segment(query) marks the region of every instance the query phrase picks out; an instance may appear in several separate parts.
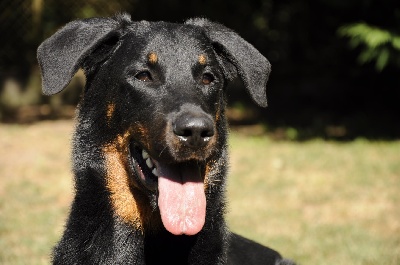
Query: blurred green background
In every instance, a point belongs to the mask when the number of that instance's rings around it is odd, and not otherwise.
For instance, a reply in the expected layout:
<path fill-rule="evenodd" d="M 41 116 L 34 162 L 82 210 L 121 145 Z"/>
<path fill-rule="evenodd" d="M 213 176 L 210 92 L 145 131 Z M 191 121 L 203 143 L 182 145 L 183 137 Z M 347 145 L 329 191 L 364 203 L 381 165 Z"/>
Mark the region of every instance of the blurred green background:
<path fill-rule="evenodd" d="M 260 109 L 251 104 L 247 96 L 236 82 L 230 90 L 230 104 L 237 110 L 231 119 L 233 123 L 247 124 L 262 121 L 270 132 L 276 132 L 276 136 L 302 140 L 317 137 L 349 140 L 360 136 L 375 139 L 391 139 L 400 137 L 400 123 L 398 117 L 400 109 L 400 6 L 397 0 L 309 0 L 280 1 L 272 0 L 229 0 L 196 0 L 190 1 L 168 0 L 164 1 L 148 0 L 115 1 L 101 0 L 64 1 L 50 0 L 3 0 L 0 4 L 0 32 L 1 36 L 0 63 L 0 120 L 6 122 L 25 121 L 69 116 L 79 97 L 84 81 L 82 76 L 78 76 L 64 93 L 55 97 L 43 97 L 40 92 L 40 82 L 36 59 L 36 50 L 39 44 L 62 26 L 73 19 L 97 16 L 109 16 L 121 11 L 126 11 L 132 15 L 133 20 L 161 20 L 181 22 L 190 17 L 203 16 L 222 23 L 238 32 L 264 54 L 272 62 L 273 70 L 267 90 L 270 106 L 266 109 Z"/>

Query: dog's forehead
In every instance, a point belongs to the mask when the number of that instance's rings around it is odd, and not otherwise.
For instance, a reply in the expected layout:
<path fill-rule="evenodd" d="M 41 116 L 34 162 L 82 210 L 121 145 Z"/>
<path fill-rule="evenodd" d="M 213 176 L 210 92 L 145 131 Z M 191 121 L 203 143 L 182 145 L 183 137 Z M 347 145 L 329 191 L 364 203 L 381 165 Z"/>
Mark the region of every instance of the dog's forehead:
<path fill-rule="evenodd" d="M 188 25 L 175 23 L 161 22 L 142 22 L 130 34 L 132 38 L 136 38 L 139 36 L 145 44 L 142 48 L 141 52 L 150 55 L 149 60 L 154 61 L 158 60 L 163 61 L 174 61 L 178 59 L 180 62 L 196 60 L 202 64 L 204 64 L 206 60 L 207 54 L 212 53 L 212 48 L 210 40 L 206 36 L 203 30 L 199 27 Z"/>

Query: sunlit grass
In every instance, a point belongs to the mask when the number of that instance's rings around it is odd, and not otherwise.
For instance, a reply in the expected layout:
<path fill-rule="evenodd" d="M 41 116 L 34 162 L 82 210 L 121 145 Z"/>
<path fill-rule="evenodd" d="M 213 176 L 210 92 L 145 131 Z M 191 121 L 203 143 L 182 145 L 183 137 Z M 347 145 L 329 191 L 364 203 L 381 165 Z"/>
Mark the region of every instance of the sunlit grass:
<path fill-rule="evenodd" d="M 5 125 L 0 125 L 0 256 L 0 264 L 49 264 L 49 255 L 52 247 L 58 239 L 62 231 L 63 224 L 71 198 L 72 186 L 69 161 L 70 145 L 69 141 L 72 130 L 72 122 L 46 122 L 27 126 Z"/>
<path fill-rule="evenodd" d="M 278 250 L 283 254 L 303 264 L 356 264 L 400 264 L 400 142 L 371 142 L 364 140 L 342 143 L 317 140 L 305 142 L 274 141 L 265 136 L 251 137 L 233 132 L 230 139 L 231 157 L 231 167 L 228 185 L 228 221 L 232 230 Z M 0 264 L 49 264 L 49 256 L 51 249 L 60 237 L 72 195 L 72 177 L 70 167 L 70 141 L 73 124 L 69 121 L 45 122 L 29 125 L 0 125 Z"/>
<path fill-rule="evenodd" d="M 400 264 L 400 142 L 370 142 L 362 140 L 346 143 L 328 142 L 317 140 L 302 143 L 290 142 L 275 142 L 266 137 L 249 138 L 243 135 L 233 134 L 231 138 L 231 147 L 232 151 L 230 184 L 228 190 L 230 204 L 228 218 L 233 229 L 258 241 L 276 248 L 286 255 L 303 264 Z"/>

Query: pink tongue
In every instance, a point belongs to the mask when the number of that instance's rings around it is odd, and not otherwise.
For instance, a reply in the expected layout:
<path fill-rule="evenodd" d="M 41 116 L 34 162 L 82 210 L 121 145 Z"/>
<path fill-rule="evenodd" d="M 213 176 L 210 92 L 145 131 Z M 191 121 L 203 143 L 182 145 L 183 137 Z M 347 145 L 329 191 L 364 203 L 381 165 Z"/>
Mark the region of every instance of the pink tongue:
<path fill-rule="evenodd" d="M 175 235 L 179 235 L 183 234 L 190 235 L 195 235 L 202 229 L 205 222 L 206 201 L 203 182 L 199 170 L 196 166 L 164 166 L 157 162 L 157 169 L 159 174 L 158 183 L 159 196 L 158 201 L 162 221 L 165 228 L 171 233 Z"/>

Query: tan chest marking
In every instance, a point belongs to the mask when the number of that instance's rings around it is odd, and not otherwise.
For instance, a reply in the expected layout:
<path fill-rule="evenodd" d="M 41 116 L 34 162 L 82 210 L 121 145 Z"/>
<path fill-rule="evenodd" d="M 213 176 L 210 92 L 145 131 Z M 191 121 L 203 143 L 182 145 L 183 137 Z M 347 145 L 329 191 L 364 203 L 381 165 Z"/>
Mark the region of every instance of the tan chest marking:
<path fill-rule="evenodd" d="M 143 225 L 140 210 L 140 206 L 137 201 L 132 190 L 127 167 L 128 163 L 127 159 L 128 147 L 127 138 L 128 134 L 127 133 L 123 136 L 118 136 L 114 142 L 104 147 L 103 150 L 105 158 L 106 170 L 107 187 L 110 193 L 110 198 L 115 214 L 125 222 L 142 231 L 143 233 Z"/>

